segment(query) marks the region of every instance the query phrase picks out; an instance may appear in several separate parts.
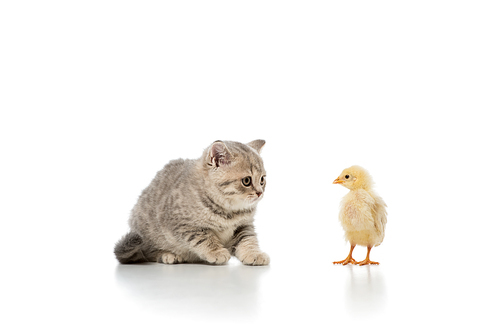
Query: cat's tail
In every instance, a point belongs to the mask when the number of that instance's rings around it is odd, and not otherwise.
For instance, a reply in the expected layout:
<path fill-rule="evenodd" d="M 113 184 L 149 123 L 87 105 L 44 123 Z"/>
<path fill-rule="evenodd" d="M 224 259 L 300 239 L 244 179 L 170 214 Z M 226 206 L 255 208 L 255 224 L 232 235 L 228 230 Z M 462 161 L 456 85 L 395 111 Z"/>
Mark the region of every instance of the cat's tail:
<path fill-rule="evenodd" d="M 138 233 L 134 232 L 129 232 L 118 241 L 115 246 L 114 251 L 116 257 L 119 262 L 123 264 L 128 264 L 146 262 L 148 261 L 144 255 L 141 248 L 143 244 L 143 239 Z"/>

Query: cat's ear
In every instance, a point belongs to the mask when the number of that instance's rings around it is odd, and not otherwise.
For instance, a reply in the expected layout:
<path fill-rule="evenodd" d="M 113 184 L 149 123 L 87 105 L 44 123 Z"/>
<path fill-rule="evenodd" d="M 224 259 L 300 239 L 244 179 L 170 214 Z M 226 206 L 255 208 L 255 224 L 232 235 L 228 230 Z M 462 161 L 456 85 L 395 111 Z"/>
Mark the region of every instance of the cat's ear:
<path fill-rule="evenodd" d="M 207 159 L 208 164 L 216 168 L 229 165 L 233 157 L 231 153 L 225 144 L 221 141 L 215 141 L 208 150 Z"/>
<path fill-rule="evenodd" d="M 246 144 L 251 147 L 257 151 L 260 154 L 261 151 L 266 142 L 263 140 L 257 139 L 259 140 L 255 140 L 249 143 Z"/>

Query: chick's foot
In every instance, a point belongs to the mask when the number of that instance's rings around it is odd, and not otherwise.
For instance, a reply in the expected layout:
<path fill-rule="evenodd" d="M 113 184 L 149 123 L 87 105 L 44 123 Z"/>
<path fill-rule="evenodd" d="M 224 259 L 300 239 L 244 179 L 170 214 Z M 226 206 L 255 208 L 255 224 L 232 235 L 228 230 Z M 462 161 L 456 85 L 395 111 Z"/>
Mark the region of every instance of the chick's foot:
<path fill-rule="evenodd" d="M 371 261 L 370 258 L 369 258 L 372 247 L 373 246 L 367 246 L 367 254 L 365 260 L 358 262 L 354 263 L 361 266 L 366 265 L 379 265 L 379 263 L 377 262 Z"/>
<path fill-rule="evenodd" d="M 339 264 L 346 265 L 350 263 L 351 264 L 356 264 L 356 261 L 351 257 L 346 258 L 345 260 L 332 262 L 334 264 Z"/>
<path fill-rule="evenodd" d="M 365 260 L 353 263 L 361 266 L 366 265 L 379 265 L 379 262 L 377 262 L 365 259 Z"/>
<path fill-rule="evenodd" d="M 350 263 L 353 264 L 355 264 L 356 261 L 352 258 L 352 254 L 354 249 L 356 246 L 356 245 L 351 243 L 350 250 L 350 251 L 346 259 L 345 260 L 333 262 L 333 264 L 341 264 L 345 266 L 346 265 Z"/>

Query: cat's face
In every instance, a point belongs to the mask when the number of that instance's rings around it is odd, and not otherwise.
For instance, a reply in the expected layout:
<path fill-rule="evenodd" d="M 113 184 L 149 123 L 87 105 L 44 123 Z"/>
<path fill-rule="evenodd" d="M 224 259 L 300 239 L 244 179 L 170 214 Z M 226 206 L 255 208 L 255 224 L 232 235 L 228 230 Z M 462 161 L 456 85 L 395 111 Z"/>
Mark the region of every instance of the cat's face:
<path fill-rule="evenodd" d="M 235 207 L 244 208 L 248 208 L 257 204 L 262 198 L 264 194 L 266 186 L 266 173 L 262 159 L 259 154 L 265 142 L 261 140 L 257 140 L 247 144 L 232 142 L 216 142 L 208 149 L 207 156 L 207 168 L 210 168 L 208 175 L 221 196 L 233 203 Z"/>

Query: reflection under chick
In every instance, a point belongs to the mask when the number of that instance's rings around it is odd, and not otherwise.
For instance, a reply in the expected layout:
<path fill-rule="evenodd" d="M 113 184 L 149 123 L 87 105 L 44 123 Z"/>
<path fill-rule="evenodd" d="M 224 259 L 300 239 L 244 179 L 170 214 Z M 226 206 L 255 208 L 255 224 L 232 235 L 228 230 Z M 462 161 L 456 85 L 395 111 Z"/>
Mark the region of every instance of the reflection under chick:
<path fill-rule="evenodd" d="M 370 266 L 360 267 L 362 268 L 349 266 L 349 276 L 346 281 L 345 298 L 346 309 L 349 313 L 355 316 L 363 316 L 376 314 L 384 310 L 387 297 L 384 276 L 380 268 L 370 268 Z"/>

